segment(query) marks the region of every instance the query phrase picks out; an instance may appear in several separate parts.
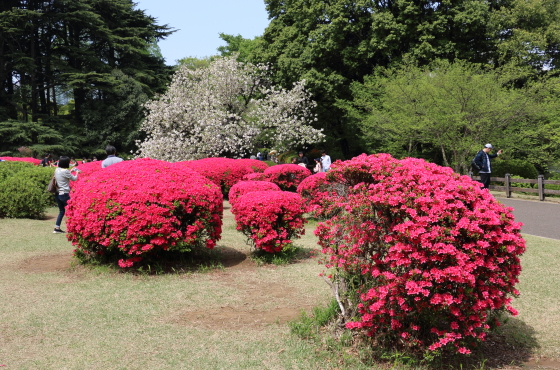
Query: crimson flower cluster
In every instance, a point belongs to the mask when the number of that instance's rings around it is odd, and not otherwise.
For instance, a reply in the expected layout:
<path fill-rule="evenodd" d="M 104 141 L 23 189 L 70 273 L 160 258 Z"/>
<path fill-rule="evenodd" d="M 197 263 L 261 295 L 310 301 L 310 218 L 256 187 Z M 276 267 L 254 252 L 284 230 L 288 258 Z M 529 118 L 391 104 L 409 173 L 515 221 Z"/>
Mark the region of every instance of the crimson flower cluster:
<path fill-rule="evenodd" d="M 248 174 L 258 172 L 262 173 L 269 166 L 261 161 L 250 159 L 211 158 L 206 158 L 198 160 L 178 162 L 194 170 L 207 178 L 220 187 L 224 196 L 227 196 L 231 187 L 236 183 L 242 180 L 243 177 Z"/>
<path fill-rule="evenodd" d="M 280 252 L 283 248 L 291 243 L 293 238 L 298 238 L 305 233 L 304 225 L 306 221 L 303 216 L 304 210 L 304 200 L 296 193 L 280 191 L 257 191 L 248 193 L 237 198 L 232 208 L 232 212 L 235 216 L 238 229 L 252 241 L 255 247 L 271 253 Z"/>
<path fill-rule="evenodd" d="M 75 185 L 67 209 L 68 239 L 77 246 L 76 255 L 82 259 L 95 258 L 97 254 L 112 254 L 123 255 L 118 264 L 125 269 L 142 260 L 143 256 L 159 253 L 163 251 L 176 251 L 183 252 L 202 247 L 213 248 L 220 238 L 223 212 L 223 198 L 219 188 L 206 178 L 182 165 L 149 159 L 140 159 L 132 161 L 125 161 L 91 173 Z"/>
<path fill-rule="evenodd" d="M 256 173 L 250 173 L 246 175 L 243 176 L 242 180 L 245 181 L 267 181 L 267 178 L 265 174 L 264 173 L 260 173 L 254 172 Z"/>
<path fill-rule="evenodd" d="M 280 188 L 275 184 L 271 182 L 263 181 L 240 181 L 231 187 L 229 194 L 229 201 L 232 206 L 234 205 L 237 198 L 248 193 L 256 191 L 280 191 Z"/>
<path fill-rule="evenodd" d="M 358 303 L 358 320 L 346 322 L 348 328 L 363 330 L 369 335 L 379 338 L 391 338 L 396 342 L 433 350 L 453 349 L 461 353 L 470 353 L 469 346 L 479 340 L 484 340 L 490 325 L 498 324 L 497 314 L 507 310 L 514 315 L 518 313 L 510 305 L 512 296 L 519 295 L 515 288 L 521 269 L 519 257 L 525 250 L 525 243 L 520 234 L 521 223 L 516 223 L 510 209 L 497 202 L 490 193 L 468 177 L 455 174 L 452 170 L 412 158 L 397 160 L 386 154 L 362 155 L 346 162 L 336 162 L 327 174 L 327 181 L 346 186 L 347 194 L 331 194 L 331 206 L 339 212 L 335 217 L 319 225 L 316 231 L 327 260 L 326 266 L 335 270 L 334 280 L 360 281 L 352 299 Z"/>
<path fill-rule="evenodd" d="M 98 171 L 103 169 L 102 166 L 102 162 L 100 161 L 96 161 L 92 162 L 89 162 L 77 165 L 81 172 L 80 171 L 79 178 L 78 176 L 78 181 L 80 181 L 88 177 L 92 174 Z M 112 166 L 121 165 L 119 164 L 124 162 L 118 162 L 120 163 L 113 164 Z"/>
<path fill-rule="evenodd" d="M 19 161 L 24 162 L 31 163 L 34 165 L 39 165 L 41 162 L 41 160 L 29 157 L 0 157 L 0 159 L 7 161 Z"/>
<path fill-rule="evenodd" d="M 329 183 L 326 177 L 328 173 L 324 172 L 319 172 L 304 179 L 297 187 L 297 193 L 301 195 L 307 201 L 306 206 L 306 212 L 317 218 L 323 219 L 328 218 L 329 214 L 324 212 L 330 208 L 327 202 L 331 199 L 330 195 L 335 195 L 333 185 Z"/>
<path fill-rule="evenodd" d="M 268 167 L 264 172 L 267 181 L 273 182 L 279 186 L 281 190 L 288 191 L 295 191 L 302 180 L 311 175 L 311 172 L 307 168 L 294 164 L 284 164 Z"/>

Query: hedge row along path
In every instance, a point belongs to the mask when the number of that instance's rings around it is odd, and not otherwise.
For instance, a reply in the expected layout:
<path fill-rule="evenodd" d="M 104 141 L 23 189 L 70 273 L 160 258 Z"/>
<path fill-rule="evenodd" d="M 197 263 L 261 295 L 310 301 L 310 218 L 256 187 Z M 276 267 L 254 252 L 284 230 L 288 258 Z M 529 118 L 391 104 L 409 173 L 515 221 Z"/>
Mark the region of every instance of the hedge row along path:
<path fill-rule="evenodd" d="M 507 206 L 514 208 L 513 213 L 517 222 L 523 222 L 522 233 L 543 237 L 560 240 L 560 204 L 556 203 L 545 203 L 537 201 L 527 200 L 521 200 L 501 197 L 496 199 Z"/>

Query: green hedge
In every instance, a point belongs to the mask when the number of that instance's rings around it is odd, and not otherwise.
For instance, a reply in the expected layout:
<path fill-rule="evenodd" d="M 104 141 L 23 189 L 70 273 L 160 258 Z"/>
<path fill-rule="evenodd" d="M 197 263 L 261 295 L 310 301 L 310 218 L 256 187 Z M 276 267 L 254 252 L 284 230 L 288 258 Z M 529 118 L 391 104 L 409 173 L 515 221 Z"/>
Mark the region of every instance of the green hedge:
<path fill-rule="evenodd" d="M 491 165 L 492 171 L 492 177 L 504 177 L 508 173 L 513 176 L 520 176 L 521 178 L 532 179 L 537 179 L 538 175 L 538 172 L 534 165 L 528 162 L 522 160 L 516 159 L 502 160 L 501 159 L 492 161 Z"/>
<path fill-rule="evenodd" d="M 45 190 L 54 172 L 53 168 L 46 167 L 46 168 L 34 166 L 28 163 L 4 161 L 6 162 L 0 162 L 0 218 L 40 218 L 44 216 L 46 208 L 53 205 L 53 196 Z"/>

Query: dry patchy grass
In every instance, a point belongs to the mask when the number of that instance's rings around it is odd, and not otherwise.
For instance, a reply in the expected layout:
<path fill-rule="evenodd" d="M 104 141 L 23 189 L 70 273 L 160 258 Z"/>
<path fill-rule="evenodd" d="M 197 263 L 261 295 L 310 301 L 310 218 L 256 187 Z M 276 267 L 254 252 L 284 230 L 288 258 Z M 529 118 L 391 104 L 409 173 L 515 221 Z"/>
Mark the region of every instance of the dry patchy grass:
<path fill-rule="evenodd" d="M 233 218 L 226 203 L 223 237 L 218 248 L 224 256 L 226 268 L 206 272 L 148 276 L 116 273 L 109 270 L 89 269 L 73 264 L 71 257 L 73 248 L 64 236 L 51 234 L 56 210 L 50 208 L 47 220 L 0 220 L 0 364 L 9 369 L 260 369 L 352 369 L 371 368 L 345 354 L 327 354 L 310 343 L 290 335 L 285 323 L 301 310 L 324 304 L 330 300 L 330 290 L 318 276 L 322 268 L 313 257 L 285 266 L 258 266 L 244 255 L 251 251 L 243 235 L 235 231 Z M 503 336 L 513 348 L 524 348 L 537 356 L 560 357 L 560 296 L 557 289 L 560 284 L 560 241 L 528 236 L 528 251 L 523 257 L 523 272 L 519 289 L 523 295 L 513 303 L 521 314 L 503 326 Z M 307 234 L 295 244 L 308 249 L 317 248 L 312 223 L 307 225 Z"/>

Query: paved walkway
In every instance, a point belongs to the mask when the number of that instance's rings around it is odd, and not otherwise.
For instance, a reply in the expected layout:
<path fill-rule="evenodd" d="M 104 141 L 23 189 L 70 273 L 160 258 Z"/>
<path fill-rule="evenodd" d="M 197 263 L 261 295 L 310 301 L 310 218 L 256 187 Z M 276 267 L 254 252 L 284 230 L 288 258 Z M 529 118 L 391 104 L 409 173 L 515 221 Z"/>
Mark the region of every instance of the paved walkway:
<path fill-rule="evenodd" d="M 508 198 L 496 197 L 497 200 L 509 207 L 514 208 L 514 212 L 515 220 L 524 223 L 521 232 L 523 233 L 560 240 L 560 204 L 529 200 L 523 200 Z"/>

